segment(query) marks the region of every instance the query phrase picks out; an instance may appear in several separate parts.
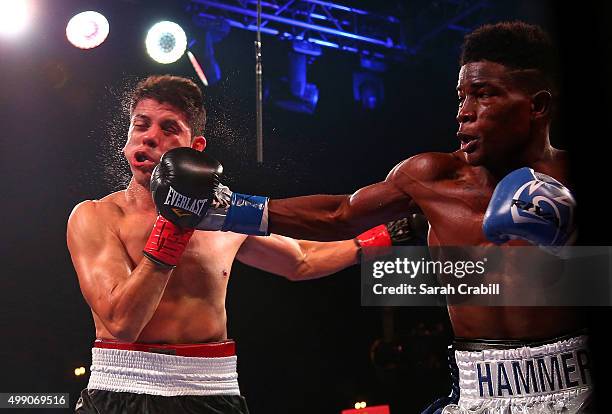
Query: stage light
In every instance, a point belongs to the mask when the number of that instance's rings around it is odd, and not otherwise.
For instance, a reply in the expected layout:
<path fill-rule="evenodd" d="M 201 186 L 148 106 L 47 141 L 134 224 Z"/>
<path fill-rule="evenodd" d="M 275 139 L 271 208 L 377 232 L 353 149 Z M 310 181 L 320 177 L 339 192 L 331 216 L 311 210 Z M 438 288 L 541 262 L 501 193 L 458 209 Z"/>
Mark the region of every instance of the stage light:
<path fill-rule="evenodd" d="M 70 43 L 76 47 L 82 49 L 90 49 L 98 46 L 105 41 L 109 33 L 109 24 L 107 19 L 100 13 L 93 11 L 85 11 L 73 16 L 68 23 L 66 27 L 66 35 Z"/>
<path fill-rule="evenodd" d="M 214 17 L 198 16 L 194 21 L 199 28 L 203 29 L 203 41 L 198 41 L 199 45 L 199 50 L 203 52 L 200 54 L 202 67 L 206 74 L 208 83 L 212 85 L 220 81 L 222 77 L 221 67 L 215 56 L 215 45 L 225 38 L 231 32 L 231 26 L 225 19 L 218 17 Z M 190 44 L 190 50 L 194 50 Z"/>
<path fill-rule="evenodd" d="M 29 1 L 25 0 L 0 0 L 0 34 L 5 35 L 15 35 L 23 31 L 29 22 L 30 6 Z"/>
<path fill-rule="evenodd" d="M 275 105 L 284 109 L 295 112 L 299 112 L 309 114 L 313 114 L 316 108 L 319 97 L 319 91 L 316 85 L 307 82 L 307 56 L 302 53 L 298 53 L 291 51 L 289 54 L 289 71 L 287 79 L 281 79 L 281 81 L 272 93 Z"/>
<path fill-rule="evenodd" d="M 384 100 L 384 87 L 383 80 L 377 75 L 370 72 L 364 72 L 357 72 L 353 74 L 353 92 L 355 100 L 361 102 L 361 104 L 364 109 L 371 110 L 375 109 L 381 106 Z"/>
<path fill-rule="evenodd" d="M 81 376 L 85 374 L 86 373 L 86 369 L 83 367 L 78 367 L 80 368 L 76 368 L 74 371 L 75 376 Z"/>
<path fill-rule="evenodd" d="M 163 21 L 153 25 L 147 34 L 145 43 L 148 54 L 156 61 L 163 64 L 168 64 L 177 61 L 185 52 L 187 45 L 187 38 L 185 33 L 179 25 L 173 22 L 167 21 Z"/>

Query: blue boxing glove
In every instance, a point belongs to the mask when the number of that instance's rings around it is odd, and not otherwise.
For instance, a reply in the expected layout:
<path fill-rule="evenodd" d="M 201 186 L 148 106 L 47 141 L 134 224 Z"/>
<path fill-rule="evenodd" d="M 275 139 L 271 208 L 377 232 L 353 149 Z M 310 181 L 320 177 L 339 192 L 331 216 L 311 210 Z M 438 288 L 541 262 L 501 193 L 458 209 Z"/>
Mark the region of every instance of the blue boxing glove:
<path fill-rule="evenodd" d="M 214 191 L 214 195 L 211 205 L 202 220 L 196 225 L 196 229 L 203 230 L 219 230 L 254 235 L 269 235 L 268 228 L 268 206 L 269 198 L 261 196 L 248 195 L 233 192 L 226 186 L 218 184 Z"/>
<path fill-rule="evenodd" d="M 550 247 L 550 251 L 555 252 L 555 247 L 562 246 L 573 243 L 575 234 L 574 211 L 576 204 L 575 200 L 569 189 L 550 176 L 536 172 L 532 168 L 524 167 L 510 173 L 499 182 L 491 199 L 483 221 L 483 230 L 486 237 L 497 245 L 513 239 L 524 239 L 533 244 L 544 247 Z"/>

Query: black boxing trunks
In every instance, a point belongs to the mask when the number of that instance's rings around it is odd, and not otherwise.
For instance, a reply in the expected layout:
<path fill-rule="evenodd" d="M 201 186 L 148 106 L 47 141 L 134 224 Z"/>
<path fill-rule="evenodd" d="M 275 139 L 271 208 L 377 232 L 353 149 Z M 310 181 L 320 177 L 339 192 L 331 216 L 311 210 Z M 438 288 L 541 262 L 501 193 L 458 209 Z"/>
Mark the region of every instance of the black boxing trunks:
<path fill-rule="evenodd" d="M 559 338 L 540 342 L 472 340 L 455 340 L 453 345 L 457 376 L 453 380 L 453 392 L 448 399 L 439 399 L 422 413 L 433 414 L 543 414 L 562 413 L 567 414 L 588 413 L 592 392 L 590 356 L 587 346 L 587 335 L 578 335 Z M 459 389 L 459 396 L 454 392 Z"/>
<path fill-rule="evenodd" d="M 82 391 L 76 406 L 76 413 L 152 413 L 248 414 L 246 403 L 240 392 L 237 379 L 235 345 L 234 341 L 200 344 L 156 344 L 126 343 L 96 340 L 92 352 L 92 362 L 90 379 L 87 388 Z"/>

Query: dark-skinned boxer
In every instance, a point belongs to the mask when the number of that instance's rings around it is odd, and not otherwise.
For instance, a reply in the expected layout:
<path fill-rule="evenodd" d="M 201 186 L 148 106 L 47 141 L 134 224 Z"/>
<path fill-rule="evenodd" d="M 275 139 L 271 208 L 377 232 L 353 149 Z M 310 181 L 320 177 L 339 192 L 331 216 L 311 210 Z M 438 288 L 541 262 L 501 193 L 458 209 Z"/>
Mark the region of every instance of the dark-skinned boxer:
<path fill-rule="evenodd" d="M 240 202 L 227 189 L 225 199 L 230 199 L 223 224 L 209 227 L 213 229 L 233 228 L 247 222 L 250 229 L 315 240 L 336 240 L 354 236 L 370 227 L 414 213 L 424 213 L 431 226 L 428 237 L 429 246 L 467 245 L 471 246 L 536 244 L 551 250 L 572 242 L 574 234 L 573 211 L 575 204 L 570 188 L 567 152 L 551 147 L 549 133 L 557 91 L 554 49 L 547 35 L 538 27 L 519 22 L 483 26 L 467 35 L 464 42 L 458 81 L 458 150 L 451 153 L 422 153 L 399 163 L 382 182 L 365 187 L 350 195 L 319 195 L 269 201 L 263 197 L 259 213 L 237 222 L 231 212 Z M 583 322 L 575 309 L 559 307 L 502 307 L 452 306 L 447 307 L 456 339 L 452 355 L 459 365 L 453 395 L 426 409 L 425 413 L 579 413 L 588 409 L 592 389 L 587 337 L 582 334 Z M 541 196 L 554 200 L 548 208 L 535 209 Z M 529 216 L 538 223 L 515 220 L 513 211 L 524 217 Z M 509 280 L 522 276 L 517 271 L 501 275 Z"/>

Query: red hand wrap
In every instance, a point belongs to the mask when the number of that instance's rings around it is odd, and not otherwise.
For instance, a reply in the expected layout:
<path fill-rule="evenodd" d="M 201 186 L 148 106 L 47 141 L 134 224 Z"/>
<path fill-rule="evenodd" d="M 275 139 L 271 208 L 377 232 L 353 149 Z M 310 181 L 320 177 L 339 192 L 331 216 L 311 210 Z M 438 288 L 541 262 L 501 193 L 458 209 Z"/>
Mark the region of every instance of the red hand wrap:
<path fill-rule="evenodd" d="M 362 248 L 367 247 L 385 247 L 392 246 L 392 240 L 386 225 L 379 225 L 361 234 L 356 238 L 359 244 Z"/>
<path fill-rule="evenodd" d="M 161 216 L 158 216 L 148 240 L 143 251 L 144 255 L 156 263 L 172 267 L 177 265 L 195 229 L 183 229 L 175 225 Z"/>

